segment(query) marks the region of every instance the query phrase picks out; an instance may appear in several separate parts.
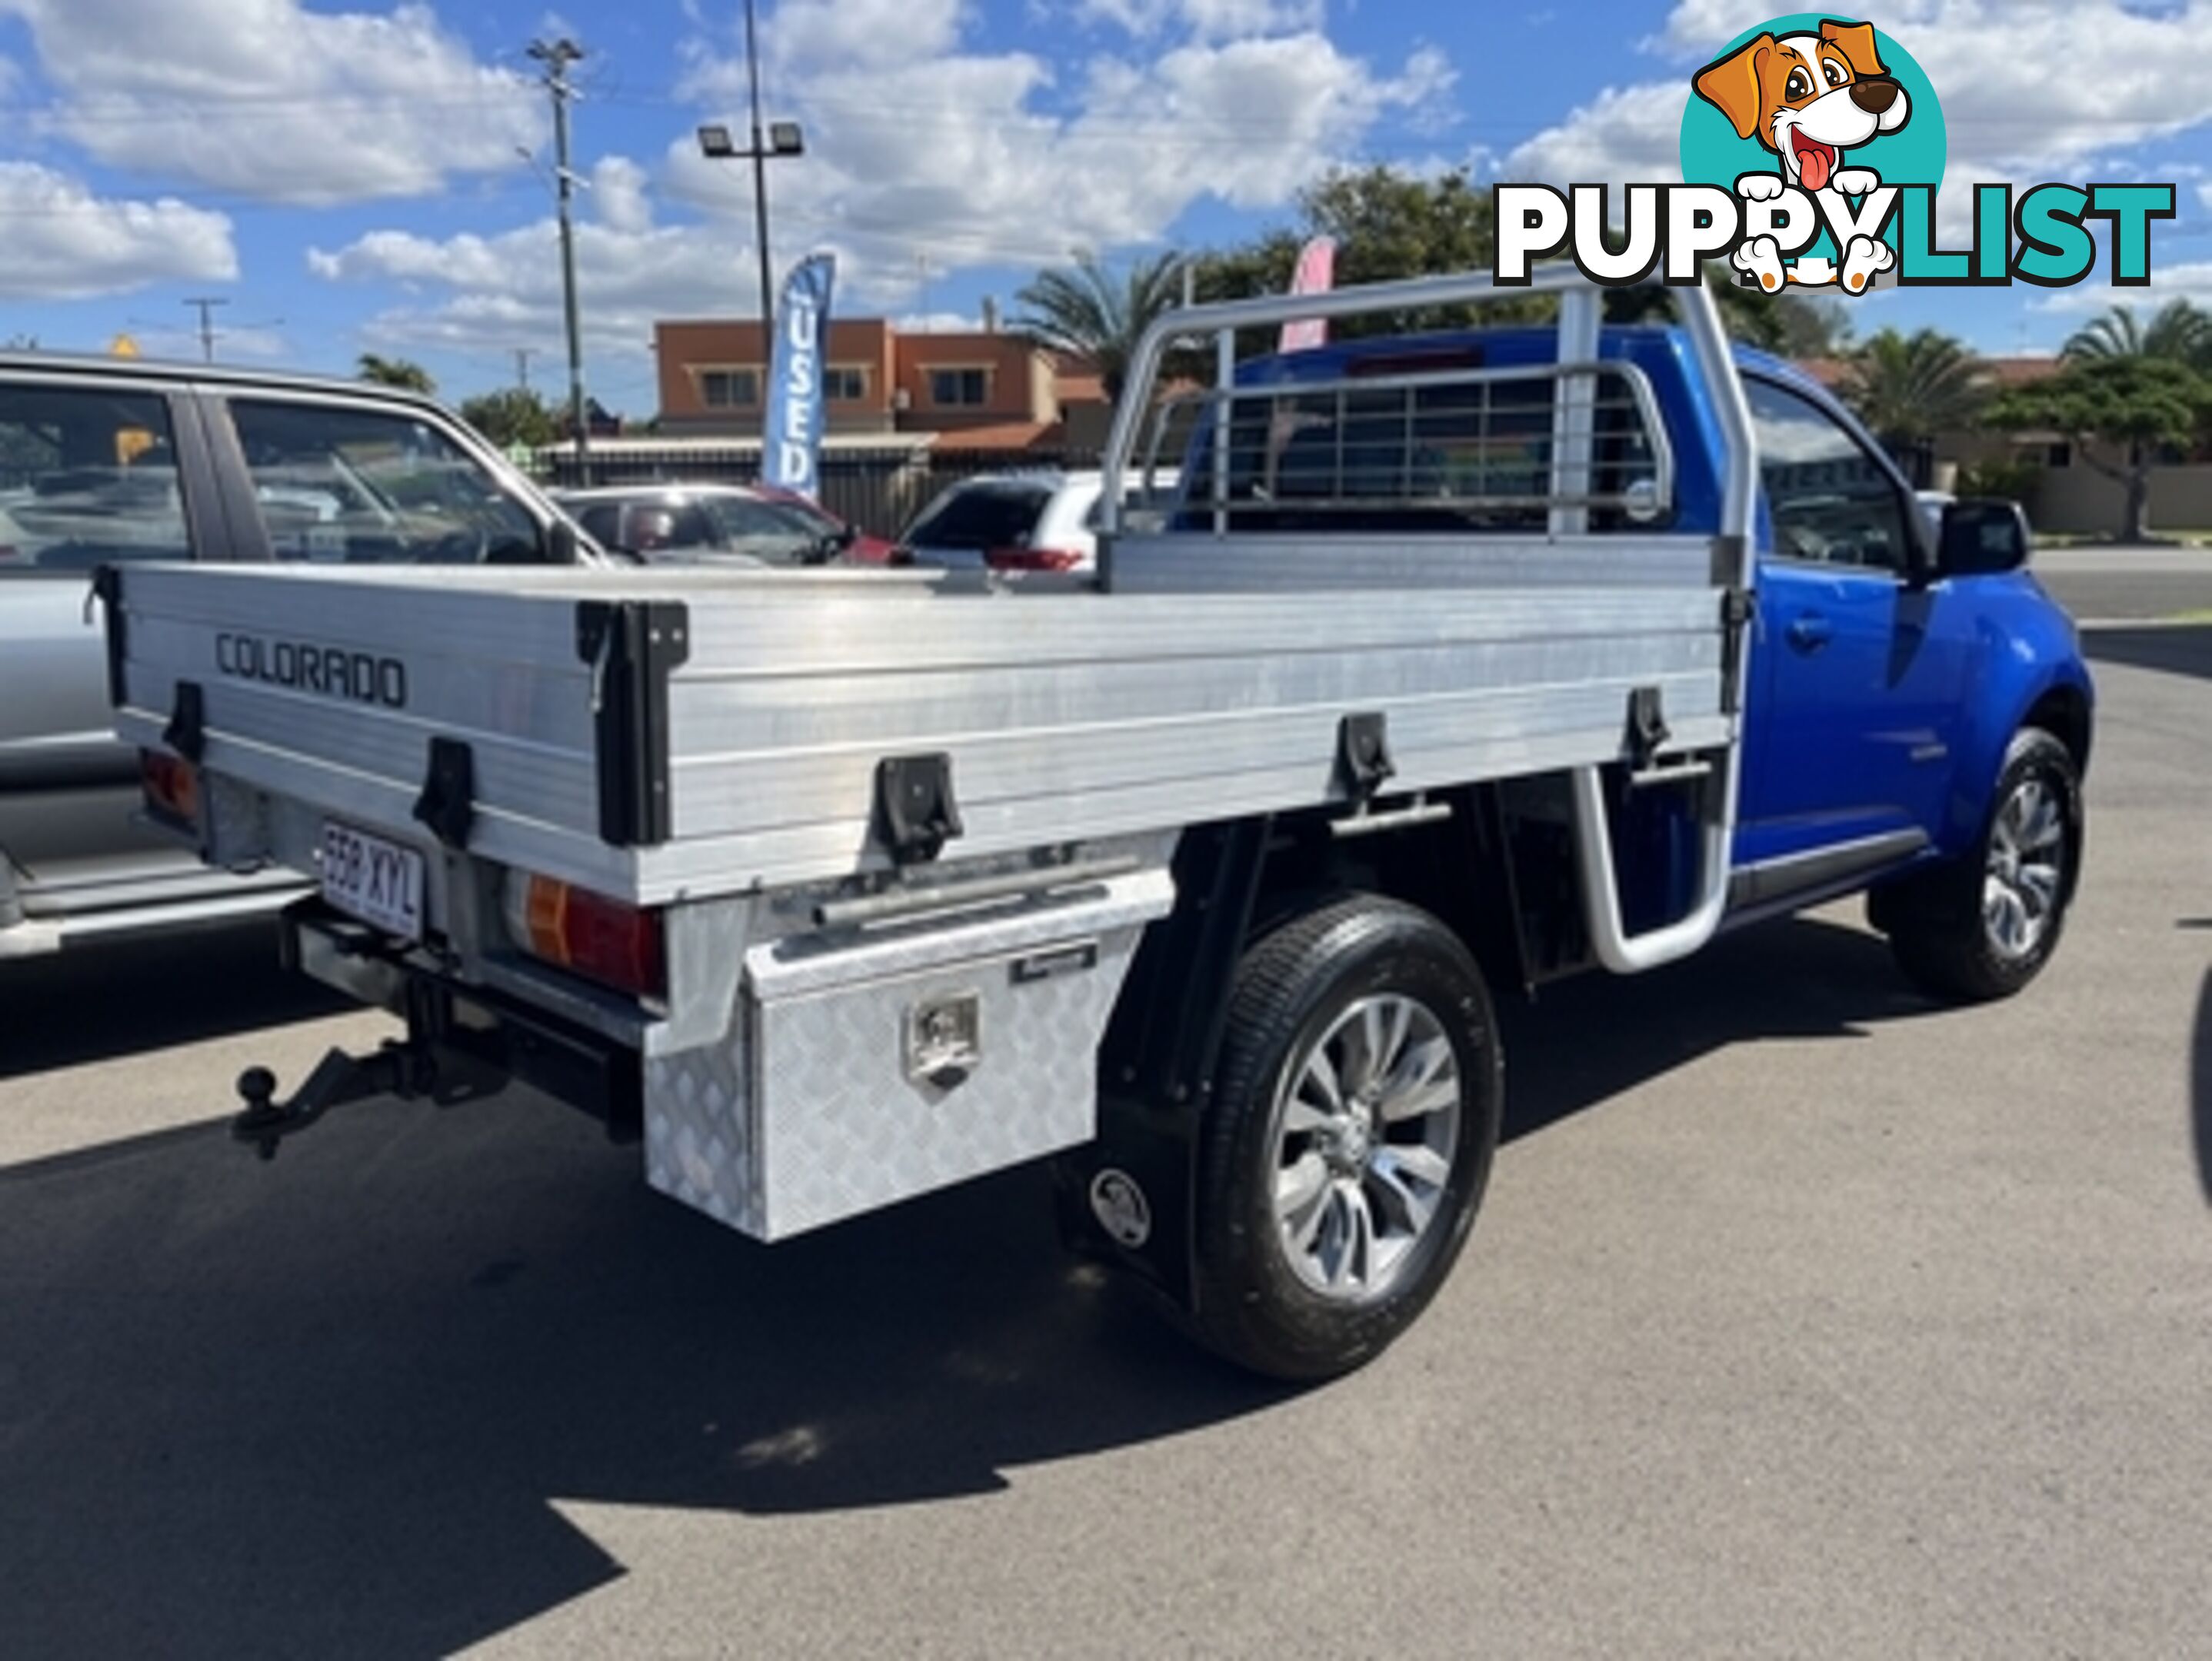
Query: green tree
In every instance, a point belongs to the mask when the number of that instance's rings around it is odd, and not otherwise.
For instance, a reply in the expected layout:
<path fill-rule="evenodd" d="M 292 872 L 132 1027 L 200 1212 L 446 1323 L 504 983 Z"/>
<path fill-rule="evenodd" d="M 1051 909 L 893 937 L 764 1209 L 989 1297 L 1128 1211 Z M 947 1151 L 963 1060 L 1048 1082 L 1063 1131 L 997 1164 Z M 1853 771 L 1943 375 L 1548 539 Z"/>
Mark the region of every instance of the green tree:
<path fill-rule="evenodd" d="M 1336 282 L 1347 286 L 1491 268 L 1496 246 L 1492 196 L 1465 168 L 1419 176 L 1381 165 L 1329 173 L 1300 195 L 1298 223 L 1195 258 L 1196 285 L 1200 299 L 1218 300 L 1281 294 L 1288 288 L 1298 249 L 1310 236 L 1326 233 L 1337 240 Z M 1773 294 L 1738 288 L 1729 267 L 1714 261 L 1704 273 L 1725 323 L 1735 336 L 1783 355 L 1814 356 L 1832 355 L 1846 332 L 1841 306 L 1793 294 Z M 1414 315 L 1348 318 L 1332 326 L 1345 337 L 1550 318 L 1555 303 L 1547 295 L 1480 308 L 1442 308 Z M 1607 295 L 1606 317 L 1620 323 L 1670 316 L 1672 301 L 1658 288 L 1615 289 Z"/>
<path fill-rule="evenodd" d="M 1786 290 L 1775 294 L 1737 283 L 1734 270 L 1723 262 L 1707 262 L 1703 279 L 1713 294 L 1725 326 L 1735 339 L 1783 357 L 1808 358 L 1834 356 L 1843 349 L 1850 331 L 1845 306 L 1835 300 Z"/>
<path fill-rule="evenodd" d="M 1887 326 L 1850 354 L 1840 391 L 1869 428 L 1894 454 L 1905 458 L 1943 432 L 1961 430 L 1974 424 L 1988 396 L 1983 365 L 1962 342 L 1927 327 L 1909 335 Z"/>
<path fill-rule="evenodd" d="M 502 449 L 519 444 L 535 449 L 556 443 L 562 433 L 562 419 L 533 389 L 513 387 L 465 399 L 458 409 L 462 419 Z"/>
<path fill-rule="evenodd" d="M 1489 269 L 1495 248 L 1495 224 L 1490 192 L 1477 187 L 1466 168 L 1420 176 L 1377 164 L 1365 168 L 1333 170 L 1300 193 L 1298 224 L 1271 230 L 1244 244 L 1205 254 L 1196 260 L 1195 286 L 1200 298 L 1212 300 L 1283 294 L 1287 290 L 1300 246 L 1313 235 L 1327 235 L 1336 240 L 1334 283 L 1346 287 Z M 1332 324 L 1332 333 L 1351 338 L 1535 317 L 1551 310 L 1549 297 L 1533 296 L 1525 301 L 1483 308 L 1480 315 L 1463 306 L 1347 318 Z"/>
<path fill-rule="evenodd" d="M 434 395 L 436 384 L 427 370 L 416 362 L 402 358 L 386 358 L 373 353 L 362 353 L 358 359 L 358 379 L 373 384 L 399 388 L 430 396 Z"/>
<path fill-rule="evenodd" d="M 2201 371 L 2212 370 L 2212 316 L 2185 299 L 2176 299 L 2158 308 L 2147 324 L 2140 323 L 2134 306 L 2117 304 L 2069 337 L 2062 349 L 2062 357 L 2069 361 L 2088 361 L 2119 357 L 2142 356 L 2185 363 Z"/>
<path fill-rule="evenodd" d="M 2075 357 L 2048 379 L 2008 391 L 1994 401 L 1988 412 L 1989 423 L 2003 429 L 2056 431 L 2067 438 L 2079 458 L 2124 486 L 2124 506 L 2117 536 L 2124 542 L 2146 541 L 2149 476 L 2161 446 L 2186 444 L 2200 422 L 2212 414 L 2212 384 L 2186 364 L 2140 354 Z M 2120 455 L 2117 463 L 2099 453 L 2099 446 Z"/>
<path fill-rule="evenodd" d="M 1044 270 L 1015 295 L 1022 310 L 1013 319 L 1013 328 L 1048 347 L 1084 358 L 1096 365 L 1109 401 L 1119 399 L 1138 341 L 1155 318 L 1180 303 L 1184 257 L 1172 251 L 1137 263 L 1119 277 L 1092 252 L 1079 250 L 1071 268 Z"/>

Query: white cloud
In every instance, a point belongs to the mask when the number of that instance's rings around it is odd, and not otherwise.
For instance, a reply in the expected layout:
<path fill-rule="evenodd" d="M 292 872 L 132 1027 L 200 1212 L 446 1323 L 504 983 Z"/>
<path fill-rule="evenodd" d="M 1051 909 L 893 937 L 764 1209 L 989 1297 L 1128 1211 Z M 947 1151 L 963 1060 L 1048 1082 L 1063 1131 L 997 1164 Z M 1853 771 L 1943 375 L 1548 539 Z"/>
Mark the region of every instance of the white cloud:
<path fill-rule="evenodd" d="M 648 179 L 645 169 L 629 158 L 612 155 L 603 158 L 594 166 L 590 178 L 592 213 L 615 232 L 635 234 L 649 229 L 653 221 L 653 209 L 647 196 Z"/>
<path fill-rule="evenodd" d="M 1665 82 L 1606 88 L 1589 104 L 1575 108 L 1562 123 L 1542 130 L 1510 152 L 1498 167 L 1498 177 L 1507 181 L 1534 180 L 1560 184 L 1666 181 L 1680 179 L 1680 130 L 1686 94 L 1686 84 Z"/>
<path fill-rule="evenodd" d="M 793 66 L 841 64 L 850 67 L 895 64 L 949 52 L 957 43 L 968 9 L 962 0 L 787 0 L 774 11 L 769 27 L 771 47 L 783 61 Z"/>
<path fill-rule="evenodd" d="M 298 0 L 0 0 L 0 13 L 27 23 L 55 102 L 41 114 L 46 125 L 107 164 L 263 199 L 313 204 L 430 193 L 458 176 L 517 167 L 516 148 L 536 143 L 543 124 L 543 96 L 523 76 L 484 65 L 422 4 L 406 3 L 386 14 L 310 11 Z"/>
<path fill-rule="evenodd" d="M 216 312 L 216 353 L 226 362 L 252 361 L 277 365 L 297 364 L 301 357 L 299 346 L 282 328 L 269 326 L 226 326 L 221 320 L 227 313 Z M 198 359 L 204 350 L 200 336 L 195 327 L 133 327 L 125 331 L 145 354 L 156 358 Z"/>
<path fill-rule="evenodd" d="M 1115 25 L 1132 34 L 1147 38 L 1174 27 L 1204 39 L 1224 39 L 1318 30 L 1326 15 L 1324 0 L 1073 0 L 1073 12 L 1080 21 Z"/>
<path fill-rule="evenodd" d="M 372 318 L 365 332 L 380 345 L 498 351 L 559 339 L 562 328 L 562 297 L 556 222 L 551 217 L 501 232 L 434 239 L 401 230 L 375 230 L 337 250 L 309 249 L 309 270 L 329 282 L 397 285 L 416 297 Z M 754 253 L 750 241 L 711 227 L 657 224 L 644 170 L 629 158 L 608 157 L 596 165 L 576 238 L 580 310 L 592 354 L 641 358 L 657 318 L 700 312 L 750 312 Z"/>
<path fill-rule="evenodd" d="M 2033 312 L 2055 313 L 2102 313 L 2116 303 L 2130 306 L 2144 318 L 2161 305 L 2176 299 L 2187 299 L 2203 307 L 2212 308 L 2212 260 L 2160 266 L 2154 258 L 2148 287 L 2117 291 L 2100 280 L 2106 270 L 2101 252 L 2099 273 L 2078 286 L 2054 291 L 2029 307 Z"/>
<path fill-rule="evenodd" d="M 912 24 L 890 31 L 902 50 L 882 52 L 879 17 L 891 0 L 806 0 L 778 11 L 767 45 L 775 111 L 805 119 L 810 152 L 804 165 L 774 170 L 775 217 L 805 235 L 836 234 L 903 263 L 923 252 L 939 267 L 1060 260 L 1076 245 L 1109 247 L 1157 240 L 1190 204 L 1210 197 L 1247 209 L 1277 205 L 1358 145 L 1385 117 L 1417 121 L 1443 103 L 1454 80 L 1449 61 L 1433 49 L 1417 50 L 1393 73 L 1346 53 L 1319 32 L 1183 39 L 1153 55 L 1094 57 L 1064 86 L 1051 63 L 1026 52 L 981 53 L 959 49 L 968 15 L 951 0 L 906 0 Z M 714 211 L 748 211 L 750 189 L 741 170 L 702 161 L 687 139 L 670 147 L 672 188 Z M 696 62 L 689 87 L 705 100 L 730 97 L 742 82 L 743 63 Z M 1282 10 L 1237 3 L 1204 14 L 1214 21 L 1278 20 Z"/>
<path fill-rule="evenodd" d="M 74 299 L 125 291 L 158 281 L 229 282 L 239 274 L 228 217 L 169 198 L 149 202 L 96 197 L 82 181 L 33 162 L 0 161 L 0 224 L 6 227 L 6 254 L 0 260 L 0 296 L 14 299 Z"/>
<path fill-rule="evenodd" d="M 1418 50 L 1394 70 L 1377 69 L 1312 31 L 1215 39 L 1200 31 L 1261 12 L 1242 0 L 1186 0 L 1190 31 L 1152 50 L 1102 53 L 1066 71 L 1030 52 L 965 50 L 979 9 L 959 0 L 785 0 L 765 21 L 769 113 L 806 124 L 806 157 L 769 167 L 777 266 L 816 246 L 838 252 L 840 308 L 929 311 L 928 286 L 963 267 L 1057 264 L 1079 246 L 1108 249 L 1158 241 L 1188 207 L 1208 197 L 1249 209 L 1279 206 L 1388 118 L 1412 118 L 1443 101 L 1454 75 L 1442 53 Z M 754 310 L 751 169 L 700 156 L 687 123 L 651 173 L 625 158 L 599 162 L 583 196 L 578 249 L 584 318 L 599 350 L 641 351 L 655 318 Z M 378 317 L 372 330 L 390 344 L 503 347 L 558 336 L 561 289 L 550 221 L 502 232 L 432 239 L 398 230 L 380 230 L 308 259 L 321 277 L 419 289 Z M 702 39 L 690 43 L 683 90 L 704 117 L 742 127 L 745 64 Z M 670 224 L 654 213 L 655 191 L 703 213 L 706 224 Z M 1265 7 L 1268 19 L 1304 11 Z"/>
<path fill-rule="evenodd" d="M 2107 0 L 1896 0 L 1880 15 L 1880 27 L 1911 53 L 1936 86 L 1946 119 L 1948 154 L 1942 218 L 1947 227 L 1965 226 L 1972 182 L 2010 179 L 2024 184 L 2078 174 L 2100 155 L 2212 122 L 2204 76 L 2176 68 L 2212 62 L 2212 6 L 2203 0 L 2154 12 Z M 1608 92 L 1513 152 L 1502 171 L 1506 178 L 1619 179 L 1677 177 L 1679 132 L 1692 70 L 1744 29 L 1747 15 L 1733 0 L 1680 0 L 1648 48 L 1683 65 L 1679 76 Z M 1615 159 L 1603 172 L 1567 173 L 1562 167 L 1602 165 Z"/>

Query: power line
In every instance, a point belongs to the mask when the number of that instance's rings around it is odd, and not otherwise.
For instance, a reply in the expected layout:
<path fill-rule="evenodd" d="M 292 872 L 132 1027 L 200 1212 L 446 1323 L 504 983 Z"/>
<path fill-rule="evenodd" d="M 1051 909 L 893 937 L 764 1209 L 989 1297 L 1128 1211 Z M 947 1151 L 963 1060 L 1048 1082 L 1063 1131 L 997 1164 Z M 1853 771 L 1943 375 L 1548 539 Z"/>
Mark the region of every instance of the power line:
<path fill-rule="evenodd" d="M 228 299 L 222 297 L 188 297 L 182 300 L 183 305 L 198 309 L 199 319 L 198 334 L 202 348 L 204 361 L 213 363 L 215 355 L 215 343 L 218 335 L 212 326 L 211 315 L 214 309 L 229 304 Z"/>

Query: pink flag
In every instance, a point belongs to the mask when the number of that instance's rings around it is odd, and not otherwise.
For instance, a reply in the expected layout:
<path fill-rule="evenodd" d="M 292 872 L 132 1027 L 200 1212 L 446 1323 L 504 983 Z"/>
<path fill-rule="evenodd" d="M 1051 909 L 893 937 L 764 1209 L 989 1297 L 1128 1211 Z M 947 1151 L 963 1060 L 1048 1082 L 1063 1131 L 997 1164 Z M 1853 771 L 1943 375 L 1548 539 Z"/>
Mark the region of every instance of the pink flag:
<path fill-rule="evenodd" d="M 1328 293 L 1332 288 L 1336 245 L 1332 238 L 1319 235 L 1308 241 L 1301 250 L 1295 266 L 1290 292 L 1293 295 Z M 1285 354 L 1322 346 L 1328 339 L 1328 323 L 1324 318 L 1285 323 L 1279 334 L 1279 350 Z"/>

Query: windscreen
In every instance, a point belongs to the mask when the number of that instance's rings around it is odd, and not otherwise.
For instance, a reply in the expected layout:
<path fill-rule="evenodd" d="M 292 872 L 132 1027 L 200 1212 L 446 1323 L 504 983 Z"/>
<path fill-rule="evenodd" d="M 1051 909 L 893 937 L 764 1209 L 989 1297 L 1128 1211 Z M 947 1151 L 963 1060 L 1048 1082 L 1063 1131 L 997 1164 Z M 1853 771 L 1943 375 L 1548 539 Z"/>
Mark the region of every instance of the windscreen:
<path fill-rule="evenodd" d="M 914 546 L 986 549 L 1021 546 L 1028 542 L 1054 493 L 1050 485 L 1041 482 L 1008 481 L 960 485 L 937 500 L 911 526 L 904 540 Z"/>

